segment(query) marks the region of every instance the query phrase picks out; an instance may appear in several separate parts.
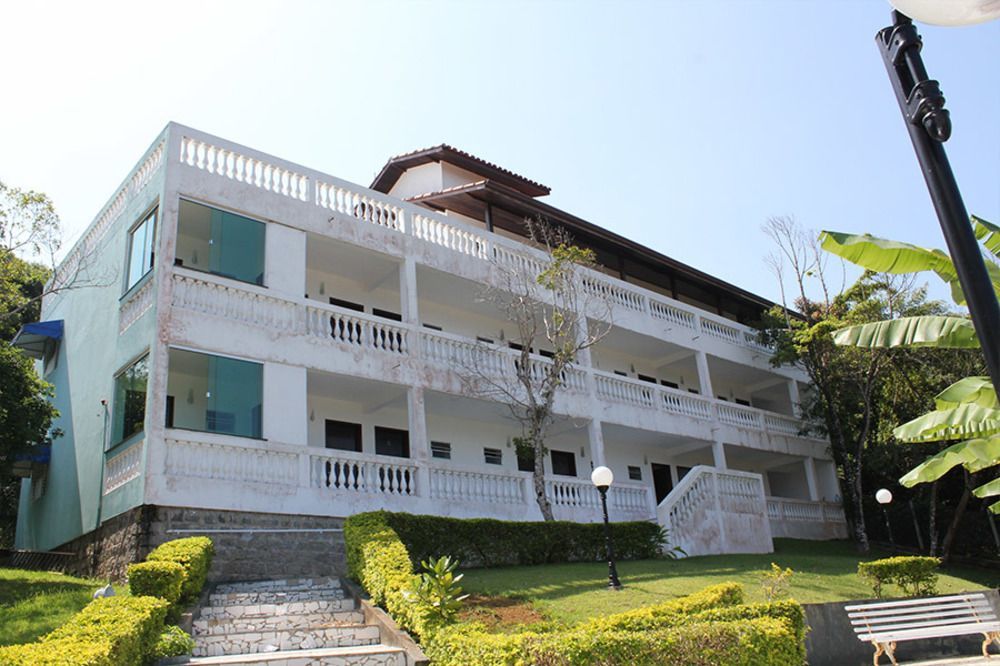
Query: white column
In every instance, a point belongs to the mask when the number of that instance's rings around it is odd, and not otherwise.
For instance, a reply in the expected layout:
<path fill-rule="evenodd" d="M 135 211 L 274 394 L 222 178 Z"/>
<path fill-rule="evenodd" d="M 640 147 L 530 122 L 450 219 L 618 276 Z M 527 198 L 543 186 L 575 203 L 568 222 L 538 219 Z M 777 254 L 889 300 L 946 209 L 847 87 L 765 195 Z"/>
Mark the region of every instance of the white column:
<path fill-rule="evenodd" d="M 707 397 L 715 399 L 715 394 L 712 386 L 707 358 L 707 354 L 702 351 L 696 351 L 696 362 L 701 393 Z"/>
<path fill-rule="evenodd" d="M 805 472 L 809 495 L 811 501 L 819 501 L 820 497 L 818 487 L 815 463 L 815 459 L 811 457 L 808 457 L 803 460 L 803 465 Z"/>
<path fill-rule="evenodd" d="M 416 270 L 416 261 L 411 257 L 405 257 L 399 268 L 399 282 L 401 315 L 404 323 L 419 325 L 419 315 Z"/>
<path fill-rule="evenodd" d="M 303 367 L 266 362 L 263 369 L 263 438 L 279 443 L 304 446 L 308 445 L 308 407 L 307 370 Z"/>
<path fill-rule="evenodd" d="M 595 467 L 606 465 L 603 434 L 601 422 L 596 419 L 592 419 L 588 424 L 588 436 L 592 460 Z"/>
<path fill-rule="evenodd" d="M 410 387 L 407 391 L 408 427 L 411 457 L 417 465 L 417 495 L 425 497 L 429 496 L 429 489 L 430 476 L 429 472 L 430 448 L 427 432 L 424 392 L 423 387 Z"/>
<path fill-rule="evenodd" d="M 713 463 L 714 467 L 720 470 L 725 470 L 727 467 L 724 448 L 724 444 L 720 439 L 716 439 L 712 445 Z"/>
<path fill-rule="evenodd" d="M 796 380 L 793 379 L 788 381 L 788 387 L 789 395 L 792 406 L 792 414 L 797 417 L 801 417 L 801 402 L 798 384 Z"/>
<path fill-rule="evenodd" d="M 306 292 L 306 232 L 274 223 L 268 223 L 266 227 L 265 246 L 265 284 L 269 290 L 280 295 L 300 299 Z"/>

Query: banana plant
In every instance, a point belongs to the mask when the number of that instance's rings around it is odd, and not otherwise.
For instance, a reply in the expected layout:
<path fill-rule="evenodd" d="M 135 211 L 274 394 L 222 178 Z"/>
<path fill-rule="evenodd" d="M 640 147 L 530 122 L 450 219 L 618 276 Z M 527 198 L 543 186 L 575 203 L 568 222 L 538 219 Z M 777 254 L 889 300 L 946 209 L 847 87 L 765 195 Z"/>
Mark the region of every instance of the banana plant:
<path fill-rule="evenodd" d="M 967 377 L 944 390 L 935 398 L 935 409 L 894 429 L 893 434 L 901 442 L 926 442 L 962 440 L 931 457 L 902 477 L 899 482 L 906 487 L 934 481 L 958 465 L 976 472 L 1000 465 L 1000 405 L 993 385 L 988 377 Z M 950 286 L 953 300 L 960 305 L 966 304 L 952 259 L 943 251 L 875 237 L 867 234 L 855 235 L 824 230 L 819 238 L 823 249 L 868 270 L 897 274 L 932 271 Z M 968 318 L 959 316 L 922 316 L 901 318 L 848 327 L 834 332 L 835 344 L 869 348 L 922 347 L 973 349 L 980 346 L 973 324 Z M 971 221 L 976 236 L 987 252 L 1000 260 L 1000 227 L 973 215 Z M 980 498 L 1000 496 L 1000 477 L 974 490 L 973 494 Z M 987 260 L 987 268 L 995 292 L 1000 300 L 1000 266 Z M 989 507 L 993 513 L 1000 514 L 1000 500 Z"/>

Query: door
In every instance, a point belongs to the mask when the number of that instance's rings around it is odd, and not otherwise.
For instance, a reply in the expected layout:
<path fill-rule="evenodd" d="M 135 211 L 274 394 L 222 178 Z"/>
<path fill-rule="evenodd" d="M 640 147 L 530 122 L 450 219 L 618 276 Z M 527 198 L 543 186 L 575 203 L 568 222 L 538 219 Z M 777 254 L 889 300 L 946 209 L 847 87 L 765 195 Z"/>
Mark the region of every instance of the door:
<path fill-rule="evenodd" d="M 656 492 L 656 502 L 658 506 L 672 489 L 673 485 L 669 465 L 653 463 L 651 465 L 655 494 Z"/>

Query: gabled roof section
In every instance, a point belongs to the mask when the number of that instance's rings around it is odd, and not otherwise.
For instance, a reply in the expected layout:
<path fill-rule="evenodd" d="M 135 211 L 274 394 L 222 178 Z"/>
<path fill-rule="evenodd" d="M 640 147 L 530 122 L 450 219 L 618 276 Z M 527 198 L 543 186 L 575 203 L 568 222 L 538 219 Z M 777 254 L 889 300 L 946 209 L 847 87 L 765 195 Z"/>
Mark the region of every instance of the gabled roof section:
<path fill-rule="evenodd" d="M 530 197 L 544 196 L 550 194 L 550 188 L 504 168 L 446 144 L 440 145 L 403 154 L 390 158 L 369 187 L 383 193 L 388 193 L 404 172 L 411 168 L 433 162 L 445 162 L 474 173 L 494 182 L 502 184 Z"/>

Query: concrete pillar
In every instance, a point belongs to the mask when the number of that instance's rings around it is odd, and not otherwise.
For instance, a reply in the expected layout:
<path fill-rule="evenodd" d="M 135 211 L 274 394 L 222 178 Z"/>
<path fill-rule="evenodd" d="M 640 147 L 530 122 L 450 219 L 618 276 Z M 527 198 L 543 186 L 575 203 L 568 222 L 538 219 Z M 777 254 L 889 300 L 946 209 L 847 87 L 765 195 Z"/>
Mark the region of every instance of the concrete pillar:
<path fill-rule="evenodd" d="M 303 367 L 266 362 L 263 369 L 263 437 L 268 440 L 283 444 L 307 446 L 308 442 L 308 403 L 307 370 Z"/>
<path fill-rule="evenodd" d="M 406 257 L 399 268 L 399 284 L 401 314 L 403 322 L 419 326 L 419 315 L 416 270 L 416 261 L 411 257 Z"/>
<path fill-rule="evenodd" d="M 796 380 L 793 379 L 788 381 L 788 387 L 789 395 L 792 407 L 792 414 L 797 417 L 801 417 L 801 402 L 798 384 Z"/>
<path fill-rule="evenodd" d="M 817 476 L 815 464 L 815 458 L 808 457 L 803 460 L 803 464 L 808 488 L 809 497 L 811 501 L 819 501 L 820 497 L 817 480 Z"/>
<path fill-rule="evenodd" d="M 274 223 L 267 223 L 265 240 L 265 286 L 277 295 L 300 299 L 306 291 L 306 232 Z"/>
<path fill-rule="evenodd" d="M 695 355 L 700 387 L 702 395 L 706 396 L 710 398 L 714 398 L 715 394 L 712 386 L 707 358 L 707 354 L 703 351 L 697 351 Z"/>
<path fill-rule="evenodd" d="M 431 457 L 429 441 L 427 431 L 424 391 L 422 387 L 410 387 L 407 391 L 408 426 L 410 449 L 410 455 L 417 467 L 417 492 L 418 496 L 428 497 L 430 479 L 429 466 Z"/>
<path fill-rule="evenodd" d="M 606 464 L 603 435 L 601 422 L 596 419 L 592 419 L 588 424 L 588 435 L 592 461 L 595 468 Z"/>
<path fill-rule="evenodd" d="M 727 469 L 724 447 L 724 443 L 717 438 L 712 445 L 713 463 L 714 467 L 720 470 L 724 470 Z"/>

